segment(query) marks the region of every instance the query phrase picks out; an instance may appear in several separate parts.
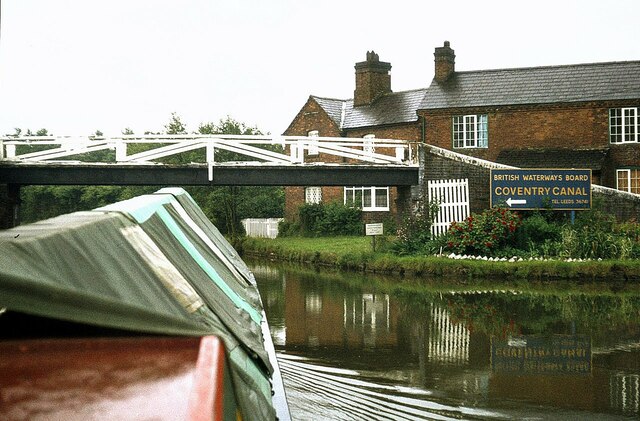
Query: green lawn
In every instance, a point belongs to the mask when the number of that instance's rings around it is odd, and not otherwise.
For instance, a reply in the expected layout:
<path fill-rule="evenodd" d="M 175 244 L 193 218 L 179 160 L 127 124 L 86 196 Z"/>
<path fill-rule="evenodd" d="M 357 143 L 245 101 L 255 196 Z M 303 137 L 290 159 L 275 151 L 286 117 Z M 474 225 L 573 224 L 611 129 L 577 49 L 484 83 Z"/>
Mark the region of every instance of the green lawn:
<path fill-rule="evenodd" d="M 371 238 L 363 236 L 348 236 L 346 237 L 319 237 L 315 238 L 293 237 L 278 238 L 271 240 L 267 240 L 271 245 L 271 247 L 289 251 L 329 253 L 336 255 L 342 255 L 351 253 L 360 254 L 368 253 L 372 251 Z"/>
<path fill-rule="evenodd" d="M 476 260 L 455 260 L 444 257 L 428 256 L 398 256 L 392 253 L 383 251 L 372 252 L 371 237 L 359 236 L 347 237 L 323 237 L 315 238 L 287 237 L 274 239 L 254 238 L 245 238 L 235 245 L 241 252 L 248 255 L 267 257 L 271 259 L 307 264 L 328 266 L 342 270 L 363 271 L 385 274 L 406 275 L 424 277 L 454 277 L 461 279 L 499 278 L 526 281 L 572 280 L 579 282 L 601 281 L 630 282 L 636 285 L 640 280 L 640 260 L 568 262 L 558 260 L 544 261 L 496 262 Z M 383 237 L 377 237 L 379 250 L 384 250 L 390 242 Z"/>

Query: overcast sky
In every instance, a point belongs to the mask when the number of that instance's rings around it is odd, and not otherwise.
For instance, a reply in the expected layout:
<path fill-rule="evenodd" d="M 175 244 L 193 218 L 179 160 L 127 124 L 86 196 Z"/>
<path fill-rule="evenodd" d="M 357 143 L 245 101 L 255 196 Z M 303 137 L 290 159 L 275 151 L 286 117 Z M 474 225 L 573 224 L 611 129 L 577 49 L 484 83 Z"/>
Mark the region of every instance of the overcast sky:
<path fill-rule="evenodd" d="M 311 94 L 344 99 L 353 97 L 355 63 L 364 60 L 367 50 L 375 50 L 382 61 L 390 62 L 393 92 L 428 87 L 434 75 L 433 50 L 448 39 L 456 55 L 456 71 L 615 61 L 640 60 L 640 1 L 634 0 L 441 1 L 367 0 L 276 1 L 236 0 L 1 0 L 0 33 L 0 134 L 14 133 L 14 127 L 35 131 L 43 127 L 57 135 L 91 134 L 97 130 L 116 136 L 126 127 L 141 135 L 145 130 L 162 131 L 174 111 L 192 132 L 203 122 L 215 122 L 227 116 L 275 135 L 283 132 Z"/>

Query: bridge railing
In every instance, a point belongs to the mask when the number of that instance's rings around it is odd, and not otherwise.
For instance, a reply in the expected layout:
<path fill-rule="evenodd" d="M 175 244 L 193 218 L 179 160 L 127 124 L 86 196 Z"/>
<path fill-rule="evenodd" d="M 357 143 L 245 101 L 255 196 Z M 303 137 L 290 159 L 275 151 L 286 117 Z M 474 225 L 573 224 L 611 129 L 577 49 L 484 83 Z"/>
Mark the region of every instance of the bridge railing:
<path fill-rule="evenodd" d="M 415 165 L 413 152 L 408 141 L 392 139 L 374 139 L 322 137 L 237 135 L 124 135 L 113 137 L 81 136 L 39 136 L 17 137 L 10 136 L 0 137 L 0 160 L 27 162 L 58 163 L 79 160 L 78 156 L 84 156 L 83 162 L 90 162 L 125 164 L 139 163 L 143 164 L 156 163 L 161 159 L 191 151 L 204 150 L 204 158 L 196 163 L 208 164 L 211 178 L 214 165 L 245 165 L 249 162 L 276 165 L 301 165 L 320 162 L 328 156 L 340 157 L 345 162 L 387 165 Z M 229 154 L 224 158 L 216 160 L 216 151 L 229 151 L 243 157 L 233 162 L 228 161 Z M 107 150 L 115 153 L 94 155 L 98 159 L 91 161 L 91 153 Z"/>

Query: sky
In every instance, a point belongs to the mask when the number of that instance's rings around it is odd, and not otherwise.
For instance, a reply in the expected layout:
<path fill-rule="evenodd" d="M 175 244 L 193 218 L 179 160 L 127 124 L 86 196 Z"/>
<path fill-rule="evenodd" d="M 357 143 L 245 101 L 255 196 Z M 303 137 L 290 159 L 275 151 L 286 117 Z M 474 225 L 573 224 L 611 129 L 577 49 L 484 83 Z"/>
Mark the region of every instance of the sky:
<path fill-rule="evenodd" d="M 174 112 L 190 131 L 197 131 L 198 125 L 230 117 L 247 125 L 275 135 L 283 133 L 310 95 L 344 99 L 352 98 L 355 85 L 354 63 L 365 60 L 367 51 L 375 50 L 381 61 L 391 62 L 391 87 L 394 92 L 428 87 L 434 75 L 433 51 L 448 39 L 456 55 L 456 71 L 640 60 L 640 0 L 525 1 L 329 0 L 315 1 L 297 0 L 0 0 L 0 135 L 15 133 L 15 128 L 36 131 L 43 128 L 56 135 L 89 135 L 100 129 L 105 135 L 119 136 L 126 127 L 141 135 L 145 131 L 162 131 Z"/>

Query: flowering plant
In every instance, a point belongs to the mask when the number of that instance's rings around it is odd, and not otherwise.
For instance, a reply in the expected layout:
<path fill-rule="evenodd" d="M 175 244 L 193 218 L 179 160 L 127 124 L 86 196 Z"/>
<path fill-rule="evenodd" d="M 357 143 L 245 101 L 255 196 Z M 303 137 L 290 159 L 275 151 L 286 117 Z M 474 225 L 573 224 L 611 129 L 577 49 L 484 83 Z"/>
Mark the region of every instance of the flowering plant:
<path fill-rule="evenodd" d="M 473 214 L 461 222 L 455 222 L 451 224 L 444 240 L 446 249 L 457 254 L 491 255 L 496 250 L 505 245 L 510 241 L 516 230 L 521 224 L 521 219 L 520 215 L 510 210 L 502 208 L 493 208 L 482 212 L 481 214 Z"/>

